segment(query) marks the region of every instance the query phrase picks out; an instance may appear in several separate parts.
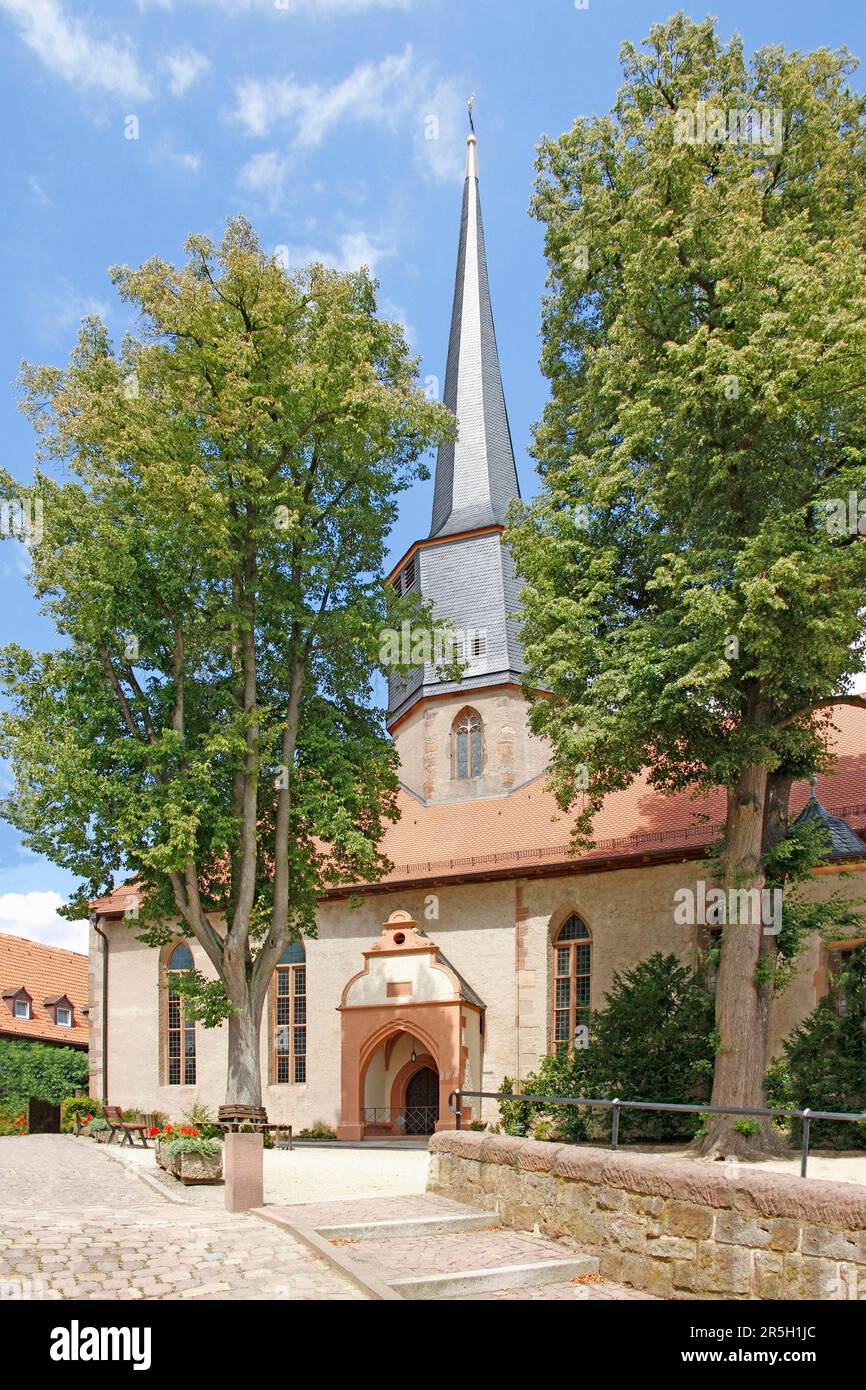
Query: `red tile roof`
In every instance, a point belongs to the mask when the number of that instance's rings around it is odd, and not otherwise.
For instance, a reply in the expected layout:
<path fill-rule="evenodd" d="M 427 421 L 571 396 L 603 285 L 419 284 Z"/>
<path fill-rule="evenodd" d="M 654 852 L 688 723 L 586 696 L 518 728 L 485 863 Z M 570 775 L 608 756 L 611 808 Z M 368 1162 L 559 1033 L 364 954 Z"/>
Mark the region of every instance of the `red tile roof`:
<path fill-rule="evenodd" d="M 594 847 L 571 856 L 568 845 L 574 817 L 561 812 L 541 775 L 507 796 L 427 805 L 407 791 L 399 792 L 400 821 L 387 827 L 381 847 L 395 867 L 376 885 L 359 886 L 386 889 L 404 882 L 461 880 L 466 878 L 576 869 L 619 867 L 672 854 L 696 854 L 715 837 L 725 818 L 725 794 L 721 789 L 696 797 L 684 792 L 667 797 L 647 785 L 645 777 L 638 777 L 627 790 L 610 794 L 596 818 L 593 829 Z M 866 830 L 866 708 L 837 706 L 830 744 L 837 758 L 833 773 L 817 778 L 816 796 L 830 812 L 847 820 L 856 831 Z M 91 906 L 104 913 L 123 911 L 130 903 L 131 885 L 124 885 Z M 792 821 L 808 801 L 809 787 L 806 781 L 794 785 L 789 805 Z M 341 887 L 330 890 L 337 894 L 358 890 Z"/>
<path fill-rule="evenodd" d="M 83 954 L 45 945 L 12 935 L 0 934 L 0 996 L 23 987 L 31 997 L 31 1017 L 28 1021 L 14 1018 L 14 1000 L 0 997 L 0 1035 L 86 1047 L 88 1042 L 88 1020 L 84 1013 L 88 1000 L 88 957 Z M 44 1000 L 67 996 L 73 1006 L 73 1022 L 71 1028 L 54 1024 Z"/>

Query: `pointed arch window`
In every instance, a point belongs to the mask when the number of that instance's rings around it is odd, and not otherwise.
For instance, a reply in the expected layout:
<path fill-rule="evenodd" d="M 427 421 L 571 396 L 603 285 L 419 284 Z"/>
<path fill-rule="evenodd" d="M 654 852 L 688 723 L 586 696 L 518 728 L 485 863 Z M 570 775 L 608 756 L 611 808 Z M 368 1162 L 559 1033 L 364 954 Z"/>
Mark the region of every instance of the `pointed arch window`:
<path fill-rule="evenodd" d="M 479 715 L 472 709 L 465 709 L 457 716 L 452 727 L 453 776 L 458 779 L 466 779 L 481 776 L 483 771 L 483 726 Z"/>
<path fill-rule="evenodd" d="M 166 1076 L 169 1085 L 196 1085 L 196 1039 L 194 1022 L 185 1018 L 182 998 L 176 989 L 172 989 L 171 976 L 194 970 L 194 961 L 190 948 L 184 943 L 180 943 L 172 950 L 167 962 L 168 986 L 166 992 L 166 1053 L 167 1059 Z"/>
<path fill-rule="evenodd" d="M 307 1078 L 307 1032 L 306 963 L 304 942 L 299 939 L 289 944 L 281 956 L 275 970 L 273 989 L 273 1050 L 271 1074 L 276 1084 L 304 1084 Z"/>
<path fill-rule="evenodd" d="M 592 952 L 592 938 L 588 927 L 577 914 L 571 914 L 562 924 L 553 942 L 553 1040 L 556 1047 L 573 1047 L 577 1028 L 588 1022 L 591 996 Z"/>

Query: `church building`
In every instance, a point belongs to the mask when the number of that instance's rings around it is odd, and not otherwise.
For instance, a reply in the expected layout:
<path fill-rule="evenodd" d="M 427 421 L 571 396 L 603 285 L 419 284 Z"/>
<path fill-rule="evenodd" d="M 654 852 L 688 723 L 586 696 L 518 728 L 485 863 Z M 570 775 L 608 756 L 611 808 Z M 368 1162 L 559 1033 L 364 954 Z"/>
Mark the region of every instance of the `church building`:
<path fill-rule="evenodd" d="M 412 545 L 389 577 L 400 590 L 418 589 L 462 639 L 463 678 L 444 681 L 432 662 L 389 682 L 389 727 L 401 763 L 400 820 L 387 828 L 382 847 L 393 868 L 380 882 L 327 892 L 319 905 L 317 938 L 290 945 L 275 970 L 261 1036 L 263 1100 L 271 1120 L 303 1128 L 323 1120 L 343 1139 L 425 1133 L 454 1124 L 447 1102 L 453 1089 L 496 1091 L 506 1075 L 521 1082 L 556 1045 L 571 1040 L 591 1009 L 601 1007 L 615 976 L 655 952 L 673 953 L 705 973 L 708 991 L 715 987 L 707 956 L 714 928 L 676 910 L 684 889 L 699 892 L 706 872 L 701 862 L 724 817 L 725 795 L 662 797 L 641 779 L 608 799 L 595 822 L 593 849 L 569 854 L 570 823 L 546 788 L 547 748 L 529 732 L 518 619 L 519 588 L 503 532 L 518 483 L 493 322 L 473 134 L 469 136 L 444 397 L 460 423 L 458 441 L 438 450 L 429 534 Z M 123 886 L 91 905 L 90 957 L 91 1093 L 123 1106 L 180 1116 L 197 1100 L 215 1109 L 224 1101 L 227 1032 L 186 1022 L 179 997 L 168 988 L 168 970 L 213 970 L 198 942 L 179 938 L 162 950 L 142 945 L 126 915 L 136 905 L 133 889 Z M 866 896 L 866 847 L 855 831 L 866 828 L 866 711 L 840 706 L 836 713 L 836 771 L 792 792 L 792 813 L 823 820 L 833 846 L 809 890 L 822 897 L 841 886 L 848 897 Z M 832 973 L 857 942 L 822 943 L 815 937 L 802 954 L 796 977 L 775 1003 L 770 1030 L 773 1052 L 826 991 Z M 497 1119 L 496 1104 L 467 1101 L 463 1119 Z"/>

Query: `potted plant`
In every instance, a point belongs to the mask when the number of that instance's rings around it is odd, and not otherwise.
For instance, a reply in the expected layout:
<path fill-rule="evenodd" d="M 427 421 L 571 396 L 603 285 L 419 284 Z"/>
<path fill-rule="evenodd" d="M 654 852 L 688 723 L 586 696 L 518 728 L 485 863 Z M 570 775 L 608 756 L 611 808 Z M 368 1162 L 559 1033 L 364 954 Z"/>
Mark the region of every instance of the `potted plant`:
<path fill-rule="evenodd" d="M 101 1144 L 110 1141 L 112 1131 L 108 1121 L 101 1117 L 97 1116 L 88 1122 L 84 1132 Z"/>
<path fill-rule="evenodd" d="M 186 1185 L 193 1184 L 216 1183 L 222 1179 L 222 1145 L 219 1140 L 203 1137 L 195 1126 L 173 1126 L 167 1123 L 161 1131 L 154 1129 L 150 1131 L 150 1136 L 156 1139 L 156 1160 L 161 1167 Z"/>

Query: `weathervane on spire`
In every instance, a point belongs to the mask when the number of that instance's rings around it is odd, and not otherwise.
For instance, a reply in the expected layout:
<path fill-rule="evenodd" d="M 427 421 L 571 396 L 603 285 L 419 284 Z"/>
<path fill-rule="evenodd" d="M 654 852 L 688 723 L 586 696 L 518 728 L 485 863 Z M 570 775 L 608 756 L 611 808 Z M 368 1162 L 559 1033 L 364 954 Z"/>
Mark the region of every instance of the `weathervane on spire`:
<path fill-rule="evenodd" d="M 467 100 L 467 109 L 471 133 L 474 135 L 475 131 L 473 116 L 473 109 L 475 101 L 475 94 L 473 90 L 470 94 Z"/>

